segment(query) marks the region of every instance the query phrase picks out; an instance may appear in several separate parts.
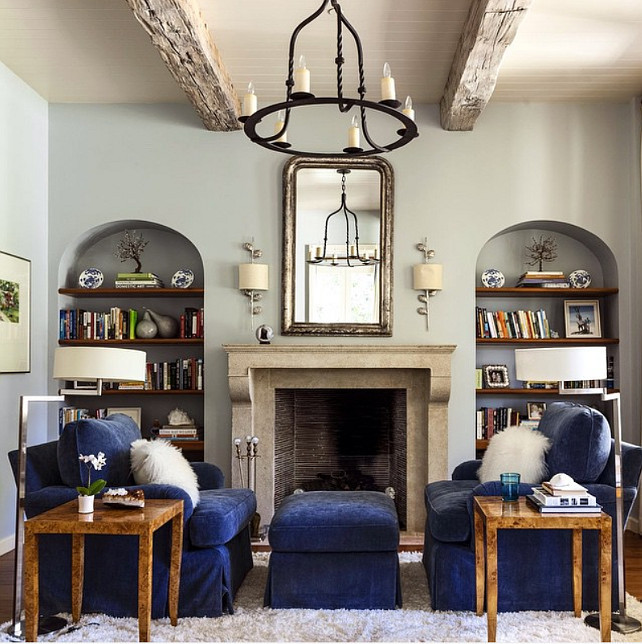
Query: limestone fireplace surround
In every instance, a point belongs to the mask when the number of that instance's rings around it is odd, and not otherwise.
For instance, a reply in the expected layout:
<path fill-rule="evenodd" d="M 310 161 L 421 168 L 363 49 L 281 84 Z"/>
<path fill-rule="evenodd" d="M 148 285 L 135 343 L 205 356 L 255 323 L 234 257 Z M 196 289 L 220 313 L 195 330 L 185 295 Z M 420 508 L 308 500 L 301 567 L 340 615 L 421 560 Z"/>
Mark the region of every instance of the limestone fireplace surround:
<path fill-rule="evenodd" d="M 334 388 L 405 389 L 407 398 L 407 532 L 422 532 L 424 527 L 425 513 L 423 502 L 423 488 L 429 482 L 447 478 L 448 444 L 448 404 L 451 388 L 451 357 L 456 346 L 450 345 L 223 345 L 228 357 L 228 378 L 232 410 L 232 428 L 230 440 L 234 437 L 257 436 L 259 440 L 255 490 L 262 523 L 270 523 L 274 510 L 274 454 L 275 388 Z M 240 485 L 237 459 L 233 454 L 232 482 L 235 487 Z"/>

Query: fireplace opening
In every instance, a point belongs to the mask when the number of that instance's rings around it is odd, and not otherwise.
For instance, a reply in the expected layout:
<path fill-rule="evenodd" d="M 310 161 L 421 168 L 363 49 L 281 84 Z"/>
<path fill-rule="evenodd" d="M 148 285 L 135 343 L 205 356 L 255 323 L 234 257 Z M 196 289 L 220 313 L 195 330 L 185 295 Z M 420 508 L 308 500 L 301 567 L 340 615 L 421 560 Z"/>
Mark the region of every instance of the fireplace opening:
<path fill-rule="evenodd" d="M 279 389 L 275 391 L 275 507 L 279 506 L 284 497 L 299 489 L 367 489 L 387 492 L 394 497 L 401 529 L 406 527 L 406 389 Z"/>

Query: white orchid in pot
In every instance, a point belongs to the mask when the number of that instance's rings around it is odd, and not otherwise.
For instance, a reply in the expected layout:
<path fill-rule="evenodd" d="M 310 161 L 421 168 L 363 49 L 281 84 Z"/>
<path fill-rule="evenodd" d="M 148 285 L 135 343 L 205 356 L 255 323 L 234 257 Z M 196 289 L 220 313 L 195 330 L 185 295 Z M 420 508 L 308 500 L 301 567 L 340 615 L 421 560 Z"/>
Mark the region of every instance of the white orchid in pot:
<path fill-rule="evenodd" d="M 100 492 L 105 486 L 107 482 L 103 479 L 96 479 L 92 484 L 91 479 L 92 468 L 99 472 L 106 463 L 106 458 L 104 452 L 99 452 L 98 456 L 92 455 L 79 455 L 79 460 L 83 462 L 87 465 L 88 474 L 87 479 L 87 486 L 79 486 L 76 488 L 79 494 L 79 512 L 84 513 L 88 513 L 93 512 L 94 500 L 94 496 Z"/>

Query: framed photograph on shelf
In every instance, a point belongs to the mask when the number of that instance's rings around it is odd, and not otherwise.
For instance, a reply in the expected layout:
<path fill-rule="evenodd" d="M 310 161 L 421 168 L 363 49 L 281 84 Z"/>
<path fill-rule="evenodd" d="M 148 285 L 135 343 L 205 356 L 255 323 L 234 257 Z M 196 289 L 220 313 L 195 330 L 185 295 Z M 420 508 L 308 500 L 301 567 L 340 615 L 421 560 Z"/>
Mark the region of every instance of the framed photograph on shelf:
<path fill-rule="evenodd" d="M 529 420 L 540 420 L 543 414 L 546 409 L 546 403 L 540 402 L 527 402 L 527 416 Z"/>
<path fill-rule="evenodd" d="M 565 330 L 567 338 L 601 338 L 602 336 L 600 319 L 599 304 L 598 300 L 564 300 L 564 307 Z"/>
<path fill-rule="evenodd" d="M 488 388 L 508 388 L 510 384 L 507 365 L 485 365 L 483 368 L 485 386 Z"/>
<path fill-rule="evenodd" d="M 25 373 L 30 371 L 30 272 L 31 264 L 29 260 L 6 253 L 0 251 L 0 373 Z"/>
<path fill-rule="evenodd" d="M 476 374 L 476 379 L 475 381 L 476 385 L 476 389 L 482 389 L 483 387 L 483 370 L 480 368 L 476 368 L 475 372 Z"/>
<path fill-rule="evenodd" d="M 130 416 L 137 424 L 140 429 L 141 425 L 141 407 L 114 407 L 110 408 L 107 408 L 107 416 L 117 413 L 121 413 Z"/>

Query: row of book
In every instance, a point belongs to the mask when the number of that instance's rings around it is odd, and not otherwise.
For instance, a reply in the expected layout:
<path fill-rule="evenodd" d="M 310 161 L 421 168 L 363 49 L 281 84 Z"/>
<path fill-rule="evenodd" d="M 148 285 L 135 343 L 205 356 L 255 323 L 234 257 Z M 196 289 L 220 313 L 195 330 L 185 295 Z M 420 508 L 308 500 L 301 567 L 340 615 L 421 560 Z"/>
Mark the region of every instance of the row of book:
<path fill-rule="evenodd" d="M 203 358 L 188 357 L 190 358 L 178 358 L 172 361 L 154 362 L 146 362 L 146 378 L 144 383 L 138 382 L 130 382 L 110 383 L 107 387 L 111 389 L 124 390 L 197 390 L 202 391 L 204 387 L 204 367 Z"/>
<path fill-rule="evenodd" d="M 540 487 L 532 487 L 532 495 L 527 495 L 527 499 L 540 513 L 599 513 L 601 509 L 595 496 L 589 493 L 587 488 L 574 482 L 570 485 L 560 486 L 552 485 L 550 481 L 544 481 Z"/>
<path fill-rule="evenodd" d="M 516 287 L 560 288 L 570 288 L 571 285 L 568 279 L 562 271 L 528 271 L 519 276 Z"/>
<path fill-rule="evenodd" d="M 544 339 L 552 337 L 545 310 L 529 311 L 522 310 L 512 311 L 490 311 L 482 307 L 476 307 L 476 338 L 493 338 L 510 339 L 514 338 L 537 339 Z"/>
<path fill-rule="evenodd" d="M 201 436 L 200 429 L 194 425 L 162 425 L 164 426 L 152 428 L 152 434 L 161 439 L 176 441 L 181 441 L 200 440 Z"/>
<path fill-rule="evenodd" d="M 146 273 L 117 273 L 116 279 L 114 284 L 116 288 L 160 288 L 165 286 L 163 282 L 154 272 L 148 272 Z"/>
<path fill-rule="evenodd" d="M 540 421 L 527 419 L 526 415 L 517 410 L 510 407 L 499 407 L 495 408 L 487 407 L 482 407 L 476 411 L 476 438 L 479 440 L 489 439 L 495 434 L 502 431 L 508 427 L 519 425 L 532 429 L 536 429 Z"/>
<path fill-rule="evenodd" d="M 124 310 L 119 307 L 111 307 L 109 311 L 98 312 L 81 309 L 60 309 L 59 314 L 59 340 L 113 340 L 136 339 L 136 326 L 139 318 L 138 313 L 135 309 Z M 204 308 L 186 307 L 179 317 L 179 338 L 204 338 Z"/>
<path fill-rule="evenodd" d="M 106 408 L 101 408 L 94 410 L 90 410 L 86 408 L 66 407 L 61 407 L 58 412 L 59 434 L 68 423 L 83 419 L 84 418 L 104 418 L 108 415 Z"/>

